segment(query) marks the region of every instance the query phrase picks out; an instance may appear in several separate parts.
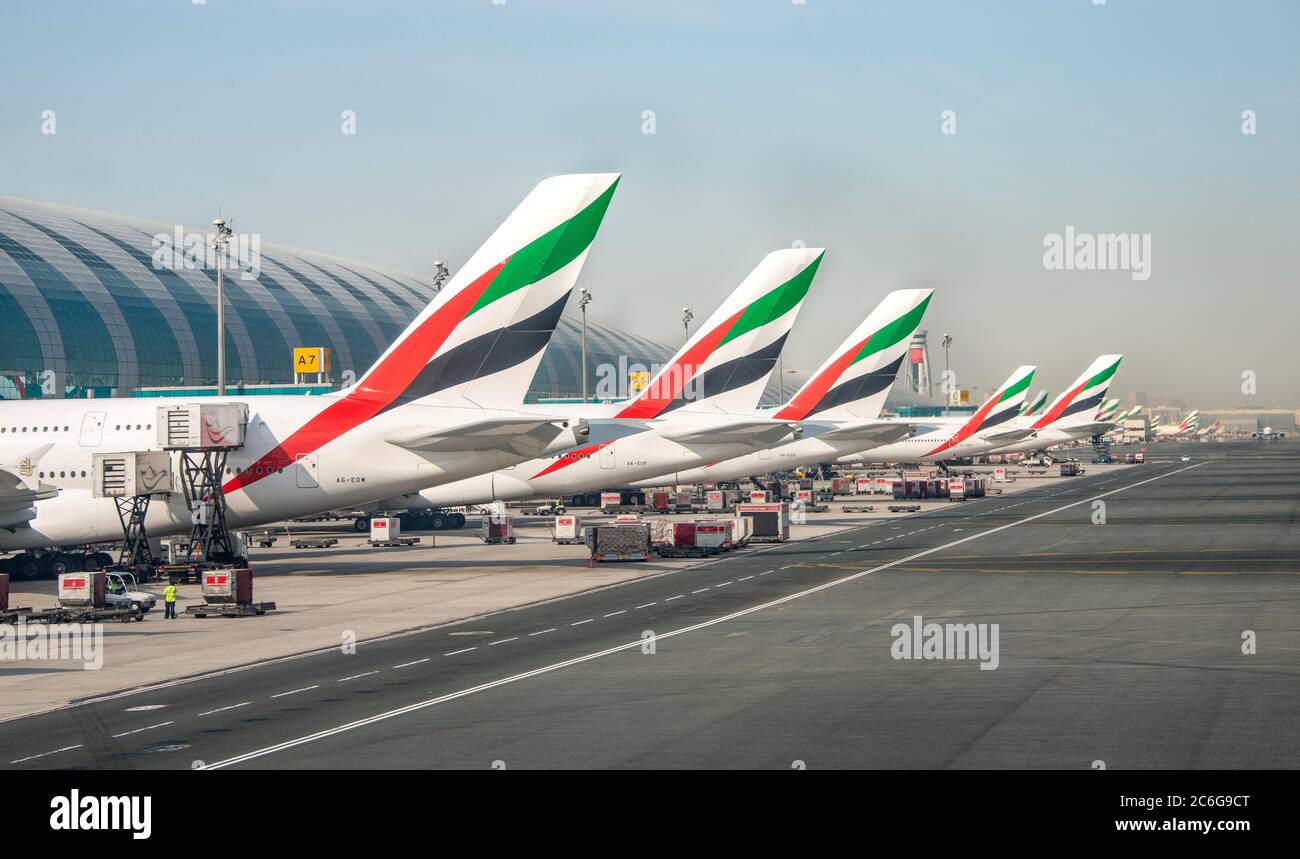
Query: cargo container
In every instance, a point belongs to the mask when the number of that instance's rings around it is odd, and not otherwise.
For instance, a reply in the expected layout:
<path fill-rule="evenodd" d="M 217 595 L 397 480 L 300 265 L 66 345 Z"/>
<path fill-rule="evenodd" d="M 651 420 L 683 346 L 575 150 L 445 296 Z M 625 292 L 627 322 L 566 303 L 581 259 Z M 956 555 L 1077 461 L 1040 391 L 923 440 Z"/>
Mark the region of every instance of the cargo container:
<path fill-rule="evenodd" d="M 772 501 L 771 492 L 766 490 L 752 490 L 748 495 L 749 503 L 768 503 Z"/>
<path fill-rule="evenodd" d="M 107 575 L 103 572 L 74 572 L 61 574 L 58 579 L 57 600 L 62 607 L 90 608 L 103 608 L 107 606 Z"/>
<path fill-rule="evenodd" d="M 246 568 L 207 570 L 201 575 L 200 592 L 206 602 L 213 604 L 233 603 L 238 604 L 249 604 L 253 602 L 253 580 L 252 571 Z"/>
<path fill-rule="evenodd" d="M 600 506 L 603 512 L 623 507 L 622 506 L 622 495 L 618 492 L 602 492 L 600 495 Z"/>
<path fill-rule="evenodd" d="M 994 469 L 994 481 L 999 483 L 1007 481 L 1007 469 L 1004 467 L 999 467 Z"/>
<path fill-rule="evenodd" d="M 736 514 L 751 519 L 752 527 L 750 538 L 753 542 L 784 542 L 789 539 L 790 529 L 790 517 L 789 504 L 782 502 L 737 505 Z"/>
<path fill-rule="evenodd" d="M 569 514 L 555 516 L 553 540 L 558 544 L 572 544 L 582 542 L 582 527 L 580 517 Z"/>
<path fill-rule="evenodd" d="M 516 543 L 512 516 L 504 513 L 490 513 L 482 516 L 481 537 L 484 543 L 493 544 Z"/>
<path fill-rule="evenodd" d="M 646 522 L 632 525 L 598 525 L 586 529 L 586 541 L 591 551 L 589 563 L 628 560 L 649 560 L 651 556 L 650 527 Z"/>
<path fill-rule="evenodd" d="M 396 517 L 372 517 L 370 521 L 370 529 L 369 542 L 374 543 L 397 539 L 401 537 L 400 519 Z"/>
<path fill-rule="evenodd" d="M 705 550 L 724 551 L 730 548 L 730 529 L 726 523 L 718 520 L 705 520 L 696 523 L 695 533 L 696 547 Z"/>
<path fill-rule="evenodd" d="M 966 481 L 962 478 L 953 478 L 948 481 L 947 493 L 950 501 L 955 502 L 966 500 Z"/>
<path fill-rule="evenodd" d="M 1060 465 L 1060 476 L 1064 477 L 1071 476 L 1076 476 L 1079 472 L 1078 464 L 1074 462 L 1062 462 Z"/>

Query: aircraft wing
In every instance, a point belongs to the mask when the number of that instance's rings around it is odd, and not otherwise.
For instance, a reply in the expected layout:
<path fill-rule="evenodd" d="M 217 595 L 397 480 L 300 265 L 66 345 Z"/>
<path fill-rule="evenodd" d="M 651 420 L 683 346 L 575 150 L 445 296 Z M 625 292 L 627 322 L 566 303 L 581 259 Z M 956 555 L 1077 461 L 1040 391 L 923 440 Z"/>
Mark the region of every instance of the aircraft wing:
<path fill-rule="evenodd" d="M 915 425 L 881 421 L 869 421 L 846 425 L 821 433 L 816 437 L 836 442 L 843 441 L 860 442 L 877 446 L 894 442 L 911 436 L 916 429 Z"/>
<path fill-rule="evenodd" d="M 395 436 L 384 439 L 390 444 L 417 452 L 457 452 L 497 450 L 531 458 L 543 455 L 562 434 L 579 435 L 579 427 L 562 428 L 563 418 L 542 416 L 521 416 L 483 419 L 404 436 Z M 570 439 L 566 438 L 563 443 L 569 445 Z M 587 429 L 583 423 L 581 429 Z"/>
<path fill-rule="evenodd" d="M 683 443 L 745 443 L 760 447 L 765 447 L 780 441 L 793 434 L 797 436 L 802 432 L 802 425 L 797 423 L 779 422 L 768 419 L 740 420 L 725 424 L 693 425 L 676 428 L 667 425 L 658 430 L 664 438 Z"/>

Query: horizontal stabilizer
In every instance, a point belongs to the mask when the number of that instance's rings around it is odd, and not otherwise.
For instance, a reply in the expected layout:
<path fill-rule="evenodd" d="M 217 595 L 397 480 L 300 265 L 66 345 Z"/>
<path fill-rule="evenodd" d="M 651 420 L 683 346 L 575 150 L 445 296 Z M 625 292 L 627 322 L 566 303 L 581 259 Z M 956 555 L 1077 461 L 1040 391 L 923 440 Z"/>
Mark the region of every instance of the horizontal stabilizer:
<path fill-rule="evenodd" d="M 865 444 L 881 445 L 895 442 L 910 437 L 916 429 L 913 425 L 879 421 L 870 421 L 843 425 L 824 433 L 819 434 L 818 438 L 836 442 L 861 442 Z"/>
<path fill-rule="evenodd" d="M 981 434 L 981 438 L 987 442 L 1005 444 L 1009 444 L 1036 435 L 1036 431 L 1030 428 L 1007 430 L 995 433 Z"/>
<path fill-rule="evenodd" d="M 1107 433 L 1118 426 L 1112 422 L 1102 421 L 1083 424 L 1060 427 L 1061 430 L 1077 438 L 1084 438 Z"/>
<path fill-rule="evenodd" d="M 726 424 L 695 425 L 676 428 L 665 427 L 659 431 L 664 438 L 681 443 L 751 444 L 765 447 L 787 438 L 792 435 L 799 436 L 802 432 L 802 424 L 759 419 L 738 421 Z"/>
<path fill-rule="evenodd" d="M 484 419 L 406 436 L 396 436 L 385 439 L 388 443 L 416 452 L 448 452 L 498 450 L 531 458 L 544 454 L 560 436 L 564 436 L 562 443 L 568 446 L 585 433 L 586 425 L 572 426 L 564 418 L 539 416 L 521 416 Z"/>

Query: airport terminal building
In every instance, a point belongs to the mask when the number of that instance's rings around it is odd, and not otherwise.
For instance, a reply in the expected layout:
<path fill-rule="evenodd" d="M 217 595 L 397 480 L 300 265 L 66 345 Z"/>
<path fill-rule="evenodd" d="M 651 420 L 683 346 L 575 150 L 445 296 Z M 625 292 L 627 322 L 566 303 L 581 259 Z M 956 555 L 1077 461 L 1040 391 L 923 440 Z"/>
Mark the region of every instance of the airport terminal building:
<path fill-rule="evenodd" d="M 150 221 L 0 196 L 0 399 L 144 395 L 157 388 L 198 388 L 216 384 L 216 267 L 171 265 L 168 248 L 208 233 Z M 331 375 L 336 382 L 365 371 L 436 293 L 433 279 L 278 245 L 258 244 L 256 277 L 227 270 L 224 280 L 226 312 L 226 379 L 231 391 L 248 394 L 294 390 L 294 347 L 328 347 L 332 354 Z M 581 396 L 581 327 L 577 319 L 564 317 L 533 382 L 530 400 Z M 588 322 L 589 387 L 594 395 L 598 364 L 661 363 L 674 353 L 671 346 Z"/>

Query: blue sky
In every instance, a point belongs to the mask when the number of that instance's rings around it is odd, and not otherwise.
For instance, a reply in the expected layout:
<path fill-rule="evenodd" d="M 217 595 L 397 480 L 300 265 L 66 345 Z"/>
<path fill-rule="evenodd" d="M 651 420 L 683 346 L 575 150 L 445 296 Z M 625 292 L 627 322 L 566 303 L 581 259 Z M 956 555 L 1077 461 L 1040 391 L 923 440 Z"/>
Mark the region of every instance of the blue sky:
<path fill-rule="evenodd" d="M 1191 406 L 1300 404 L 1300 375 L 1293 348 L 1300 307 L 1293 232 L 1300 221 L 1300 99 L 1300 4 L 1051 0 L 1028 2 L 644 2 L 447 0 L 443 2 L 60 2 L 9 3 L 0 35 L 2 194 L 197 226 L 220 212 L 264 239 L 423 273 L 438 256 L 461 262 L 538 179 L 560 171 L 621 170 L 626 175 L 582 279 L 596 292 L 593 318 L 676 343 L 683 302 L 703 318 L 766 252 L 798 240 L 830 250 L 789 345 L 787 366 L 811 368 L 893 287 L 932 286 L 938 291 L 925 325 L 957 338 L 951 355 L 961 383 L 991 386 L 1021 362 L 1040 364 L 1039 381 L 1059 391 L 1099 352 L 1128 355 L 1113 390 L 1180 396 Z M 1071 224 L 1081 231 L 1151 233 L 1152 276 L 1138 283 L 1126 272 L 1047 271 L 1042 265 L 1042 238 Z M 1243 369 L 1258 372 L 1259 394 L 1251 401 L 1238 390 Z M 39 133 L 43 110 L 57 111 L 57 135 Z M 357 111 L 357 135 L 339 133 L 343 110 Z M 1241 134 L 1241 112 L 1256 111 L 1258 133 Z M 957 134 L 939 131 L 944 110 L 956 111 Z M 641 134 L 645 110 L 656 112 L 656 134 Z"/>

